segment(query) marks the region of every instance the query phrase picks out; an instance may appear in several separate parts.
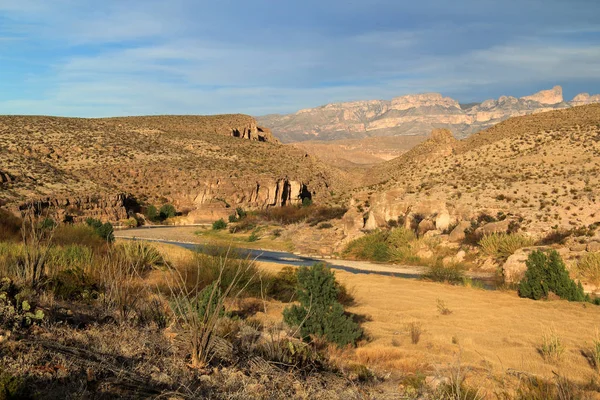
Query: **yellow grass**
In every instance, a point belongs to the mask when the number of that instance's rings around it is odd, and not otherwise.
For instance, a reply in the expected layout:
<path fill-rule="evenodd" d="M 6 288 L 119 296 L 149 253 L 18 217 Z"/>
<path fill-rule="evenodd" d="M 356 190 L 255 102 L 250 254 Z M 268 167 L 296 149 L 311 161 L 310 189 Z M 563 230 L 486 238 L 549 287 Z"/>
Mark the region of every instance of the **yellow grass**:
<path fill-rule="evenodd" d="M 580 351 L 591 349 L 596 328 L 600 324 L 600 307 L 587 304 L 562 301 L 537 301 L 519 298 L 515 292 L 489 291 L 385 276 L 358 274 L 336 271 L 336 278 L 353 290 L 357 305 L 349 308 L 350 312 L 366 316 L 369 320 L 362 325 L 371 339 L 355 349 L 332 352 L 333 359 L 366 364 L 380 371 L 400 375 L 417 372 L 434 373 L 455 363 L 459 353 L 462 365 L 471 368 L 470 381 L 490 389 L 498 385 L 495 379 L 504 379 L 508 370 L 522 371 L 549 379 L 553 379 L 553 370 L 583 385 L 597 374 Z M 566 349 L 559 362 L 551 364 L 545 361 L 539 351 L 545 334 L 552 327 Z M 421 323 L 423 331 L 418 345 L 412 344 L 406 326 L 413 322 Z M 268 302 L 268 316 L 271 321 L 281 320 L 280 312 L 285 307 L 280 303 Z M 439 298 L 454 312 L 448 315 L 440 315 L 437 306 Z M 261 268 L 276 272 L 284 266 L 268 263 L 260 263 Z M 179 253 L 179 249 L 171 250 L 171 246 L 161 246 L 162 250 Z"/>

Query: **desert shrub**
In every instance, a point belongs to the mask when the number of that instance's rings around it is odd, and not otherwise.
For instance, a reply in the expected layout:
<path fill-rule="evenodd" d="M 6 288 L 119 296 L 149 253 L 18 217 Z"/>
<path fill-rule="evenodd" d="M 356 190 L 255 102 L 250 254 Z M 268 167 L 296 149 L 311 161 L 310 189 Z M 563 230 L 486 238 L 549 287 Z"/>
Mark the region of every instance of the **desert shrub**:
<path fill-rule="evenodd" d="M 456 285 L 462 284 L 465 280 L 465 276 L 463 270 L 460 265 L 452 265 L 444 266 L 442 262 L 438 259 L 430 268 L 428 272 L 422 278 L 429 280 L 436 282 L 441 282 Z"/>
<path fill-rule="evenodd" d="M 240 207 L 237 207 L 236 209 L 236 213 L 233 215 L 237 215 L 237 218 L 241 220 L 242 219 L 246 218 L 247 214 L 247 212 Z"/>
<path fill-rule="evenodd" d="M 296 289 L 298 282 L 297 274 L 295 269 L 291 267 L 285 267 L 270 279 L 269 280 L 267 286 L 267 295 L 272 298 L 284 302 L 290 302 L 296 299 Z"/>
<path fill-rule="evenodd" d="M 566 239 L 571 235 L 571 231 L 567 230 L 562 230 L 554 229 L 543 238 L 539 240 L 537 244 L 542 246 L 556 244 L 564 244 Z"/>
<path fill-rule="evenodd" d="M 600 253 L 587 253 L 577 262 L 576 266 L 576 270 L 579 277 L 591 283 L 596 285 L 600 285 Z"/>
<path fill-rule="evenodd" d="M 62 224 L 55 229 L 53 235 L 53 242 L 55 245 L 62 246 L 78 245 L 96 249 L 100 248 L 106 245 L 106 241 L 101 238 L 96 232 L 94 228 L 90 226 L 81 224 Z"/>
<path fill-rule="evenodd" d="M 526 261 L 527 269 L 524 277 L 519 284 L 519 296 L 536 300 L 547 298 L 549 293 L 551 292 L 564 299 L 571 301 L 585 301 L 586 297 L 582 289 L 581 281 L 577 284 L 571 279 L 563 261 L 558 253 L 554 249 L 548 254 L 542 251 L 538 250 L 531 253 Z"/>
<path fill-rule="evenodd" d="M 350 242 L 343 251 L 344 256 L 348 256 L 354 258 L 362 260 L 371 260 L 383 262 L 390 260 L 390 249 L 387 243 L 387 233 L 379 230 L 367 234 Z"/>
<path fill-rule="evenodd" d="M 22 221 L 17 217 L 10 212 L 4 209 L 0 209 L 0 241 L 18 241 L 21 237 L 20 233 Z"/>
<path fill-rule="evenodd" d="M 253 231 L 249 237 L 248 238 L 248 242 L 254 242 L 259 240 L 259 237 L 256 231 Z"/>
<path fill-rule="evenodd" d="M 114 228 L 110 222 L 103 223 L 99 220 L 91 218 L 86 219 L 86 224 L 94 229 L 97 235 L 105 241 L 110 243 L 114 241 Z"/>
<path fill-rule="evenodd" d="M 312 199 L 306 197 L 302 199 L 302 206 L 305 207 L 310 207 L 312 204 Z"/>
<path fill-rule="evenodd" d="M 130 218 L 129 218 L 123 222 L 124 226 L 128 227 L 129 228 L 136 228 L 138 225 L 138 220 L 132 217 Z"/>
<path fill-rule="evenodd" d="M 222 218 L 218 220 L 213 222 L 212 227 L 213 230 L 221 230 L 226 228 L 227 226 L 227 224 Z"/>
<path fill-rule="evenodd" d="M 85 300 L 98 298 L 99 294 L 99 288 L 96 282 L 80 268 L 74 268 L 72 269 L 67 269 L 57 272 L 51 279 L 48 284 L 48 289 L 52 291 L 56 297 L 65 300 Z"/>
<path fill-rule="evenodd" d="M 155 221 L 159 219 L 159 213 L 157 209 L 154 205 L 151 204 L 147 206 L 145 210 L 145 216 L 151 221 Z"/>
<path fill-rule="evenodd" d="M 415 345 L 419 343 L 421 335 L 423 331 L 422 327 L 422 323 L 415 321 L 411 321 L 413 322 L 408 323 L 406 328 L 411 340 L 411 343 Z"/>
<path fill-rule="evenodd" d="M 484 253 L 490 256 L 500 259 L 506 259 L 516 251 L 521 248 L 532 246 L 535 242 L 530 238 L 519 234 L 493 233 L 492 234 L 484 235 L 479 241 L 479 245 Z"/>
<path fill-rule="evenodd" d="M 317 226 L 317 229 L 329 229 L 333 227 L 334 226 L 330 223 L 322 223 Z"/>
<path fill-rule="evenodd" d="M 347 212 L 347 208 L 337 207 L 328 207 L 311 205 L 305 207 L 289 206 L 277 207 L 273 207 L 257 212 L 256 215 L 263 220 L 275 222 L 286 225 L 302 222 L 306 222 L 312 226 L 316 226 L 320 223 L 335 219 L 339 219 Z"/>
<path fill-rule="evenodd" d="M 230 233 L 242 232 L 246 232 L 254 229 L 259 225 L 259 220 L 257 216 L 252 215 L 248 215 L 248 216 L 238 220 L 238 221 L 235 225 L 231 225 L 229 228 Z"/>
<path fill-rule="evenodd" d="M 7 372 L 0 372 L 0 400 L 25 400 L 33 398 L 30 393 L 30 389 L 25 380 L 21 377 L 12 375 Z"/>
<path fill-rule="evenodd" d="M 238 221 L 238 219 L 236 215 L 237 214 L 232 214 L 228 216 L 228 219 L 229 223 L 234 223 Z"/>
<path fill-rule="evenodd" d="M 316 264 L 311 267 L 303 267 L 298 270 L 298 287 L 297 294 L 300 305 L 294 305 L 284 310 L 284 321 L 291 326 L 298 326 L 303 339 L 307 339 L 312 335 L 323 338 L 340 346 L 344 346 L 350 344 L 354 345 L 362 335 L 362 330 L 352 319 L 345 315 L 343 306 L 337 300 L 339 290 L 335 283 L 334 273 L 324 264 Z"/>
<path fill-rule="evenodd" d="M 166 220 L 166 219 L 175 217 L 177 213 L 175 208 L 173 205 L 169 204 L 165 204 L 160 208 L 159 215 L 160 219 L 162 220 Z"/>

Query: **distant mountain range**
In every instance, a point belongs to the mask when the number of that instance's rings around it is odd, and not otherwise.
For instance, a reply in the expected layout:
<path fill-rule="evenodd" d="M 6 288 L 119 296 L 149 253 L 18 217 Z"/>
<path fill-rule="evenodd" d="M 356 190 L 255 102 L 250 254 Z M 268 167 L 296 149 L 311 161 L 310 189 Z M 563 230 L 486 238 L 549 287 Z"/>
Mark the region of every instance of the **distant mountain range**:
<path fill-rule="evenodd" d="M 315 108 L 301 110 L 295 113 L 286 115 L 274 114 L 257 117 L 258 123 L 271 129 L 275 135 L 285 143 L 315 140 L 359 139 L 367 137 L 384 136 L 428 135 L 435 128 L 449 128 L 457 138 L 463 138 L 512 117 L 600 102 L 600 95 L 579 94 L 570 101 L 564 101 L 561 86 L 556 86 L 551 89 L 541 91 L 530 96 L 521 97 L 503 96 L 496 100 L 492 99 L 479 103 L 461 104 L 455 100 L 437 93 L 407 95 L 387 100 L 370 100 L 329 104 Z"/>

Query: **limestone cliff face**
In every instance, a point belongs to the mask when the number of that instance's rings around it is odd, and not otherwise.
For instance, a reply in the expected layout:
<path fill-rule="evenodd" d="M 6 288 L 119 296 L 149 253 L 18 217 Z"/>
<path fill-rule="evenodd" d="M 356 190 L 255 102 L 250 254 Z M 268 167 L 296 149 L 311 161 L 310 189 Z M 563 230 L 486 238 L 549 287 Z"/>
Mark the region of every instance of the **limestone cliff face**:
<path fill-rule="evenodd" d="M 581 93 L 577 95 L 569 102 L 572 106 L 585 105 L 595 103 L 600 103 L 600 94 L 591 96 L 587 93 Z"/>
<path fill-rule="evenodd" d="M 462 138 L 487 128 L 511 117 L 519 116 L 597 102 L 600 102 L 600 95 L 590 96 L 584 93 L 577 96 L 570 102 L 564 102 L 560 85 L 553 88 L 520 98 L 508 96 L 487 100 L 479 104 L 461 105 L 455 100 L 437 93 L 428 93 L 402 96 L 389 100 L 373 100 L 331 104 L 311 109 L 304 109 L 294 114 L 284 115 L 270 115 L 256 118 L 261 125 L 269 126 L 283 142 L 295 142 L 309 140 L 357 139 L 375 136 L 426 135 L 434 128 L 446 128 L 452 130 L 458 138 Z"/>
<path fill-rule="evenodd" d="M 562 86 L 555 86 L 551 89 L 547 90 L 543 90 L 539 92 L 529 96 L 522 97 L 523 100 L 529 100 L 537 102 L 541 104 L 555 104 L 563 102 L 562 90 Z"/>
<path fill-rule="evenodd" d="M 133 205 L 127 195 L 123 194 L 109 195 L 92 195 L 77 197 L 41 198 L 27 201 L 12 209 L 13 212 L 24 212 L 31 208 L 37 213 L 44 216 L 49 216 L 56 221 L 63 222 L 82 222 L 89 218 L 99 219 L 104 222 L 109 221 L 114 222 L 128 218 L 128 209 L 133 212 Z"/>

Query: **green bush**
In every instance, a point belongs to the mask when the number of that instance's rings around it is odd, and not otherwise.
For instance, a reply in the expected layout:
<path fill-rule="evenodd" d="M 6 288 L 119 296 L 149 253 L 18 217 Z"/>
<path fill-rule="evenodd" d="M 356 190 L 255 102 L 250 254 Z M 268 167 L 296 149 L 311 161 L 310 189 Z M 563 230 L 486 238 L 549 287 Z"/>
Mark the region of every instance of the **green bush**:
<path fill-rule="evenodd" d="M 363 333 L 359 326 L 349 317 L 345 315 L 343 306 L 337 300 L 339 291 L 333 272 L 324 264 L 320 263 L 309 267 L 303 267 L 298 270 L 298 282 L 297 295 L 300 305 L 294 305 L 284 310 L 284 321 L 291 326 L 299 326 L 302 337 L 306 340 L 312 335 L 323 338 L 340 346 L 344 346 L 350 344 L 354 345 Z"/>
<path fill-rule="evenodd" d="M 571 279 L 563 261 L 558 253 L 554 249 L 548 254 L 542 251 L 538 250 L 531 253 L 526 261 L 527 269 L 524 277 L 519 284 L 519 296 L 536 300 L 547 298 L 550 292 L 554 293 L 561 298 L 571 301 L 585 301 L 587 298 L 583 291 L 581 281 L 577 284 Z"/>
<path fill-rule="evenodd" d="M 26 384 L 25 380 L 21 377 L 14 376 L 6 372 L 2 372 L 0 375 L 0 400 L 24 400 L 32 398 L 27 384 Z"/>
<path fill-rule="evenodd" d="M 228 216 L 228 219 L 229 223 L 234 223 L 238 221 L 237 215 L 236 214 L 232 214 Z"/>
<path fill-rule="evenodd" d="M 227 226 L 227 224 L 222 218 L 218 220 L 214 222 L 213 221 L 212 228 L 214 230 L 221 230 L 226 228 Z"/>
<path fill-rule="evenodd" d="M 98 236 L 107 242 L 114 242 L 114 228 L 110 222 L 103 223 L 99 220 L 91 218 L 86 219 L 86 224 L 94 229 L 94 230 Z"/>
<path fill-rule="evenodd" d="M 366 234 L 366 235 L 354 240 L 348 244 L 343 253 L 346 256 L 362 260 L 370 260 L 384 262 L 390 260 L 390 249 L 387 243 L 387 234 L 382 231 L 377 231 Z"/>
<path fill-rule="evenodd" d="M 151 221 L 155 221 L 159 218 L 159 214 L 157 208 L 153 205 L 148 205 L 145 213 L 146 217 Z"/>
<path fill-rule="evenodd" d="M 159 214 L 161 220 L 165 220 L 176 216 L 176 210 L 174 206 L 170 204 L 164 204 L 161 208 Z"/>

